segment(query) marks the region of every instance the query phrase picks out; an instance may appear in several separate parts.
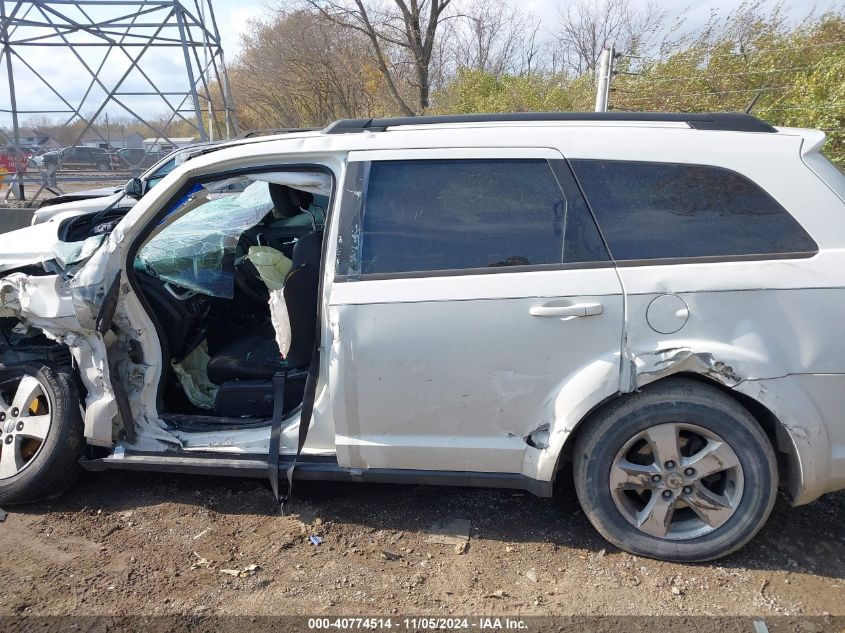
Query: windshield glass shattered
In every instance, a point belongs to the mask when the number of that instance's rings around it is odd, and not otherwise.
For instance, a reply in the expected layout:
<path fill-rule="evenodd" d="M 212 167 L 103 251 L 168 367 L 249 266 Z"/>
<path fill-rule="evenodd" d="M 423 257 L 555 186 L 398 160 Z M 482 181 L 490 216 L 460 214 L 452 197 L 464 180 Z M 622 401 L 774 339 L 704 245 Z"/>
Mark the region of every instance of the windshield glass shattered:
<path fill-rule="evenodd" d="M 212 296 L 232 298 L 234 291 L 234 268 L 237 244 L 243 232 L 259 223 L 273 208 L 267 182 L 253 182 L 245 178 L 234 178 L 225 181 L 196 186 L 194 190 L 176 204 L 168 215 L 188 211 L 152 238 L 143 246 L 135 260 L 135 268 L 185 289 Z"/>

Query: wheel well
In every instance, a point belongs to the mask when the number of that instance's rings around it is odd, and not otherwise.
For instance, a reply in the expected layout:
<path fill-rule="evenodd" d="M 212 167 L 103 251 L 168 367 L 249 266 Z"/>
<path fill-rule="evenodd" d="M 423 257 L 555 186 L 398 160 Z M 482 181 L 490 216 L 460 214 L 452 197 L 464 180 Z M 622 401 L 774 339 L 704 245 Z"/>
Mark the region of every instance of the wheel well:
<path fill-rule="evenodd" d="M 784 429 L 781 421 L 766 407 L 752 397 L 734 390 L 706 376 L 693 373 L 680 372 L 653 382 L 641 388 L 646 391 L 654 385 L 679 377 L 694 380 L 701 383 L 714 386 L 747 409 L 755 419 L 770 441 L 778 459 L 778 468 L 781 481 L 785 480 L 787 465 L 787 456 L 792 456 L 792 448 L 789 442 L 780 440 L 777 432 Z M 583 431 L 589 418 L 603 410 L 610 403 L 630 395 L 625 393 L 619 393 L 604 400 L 586 413 L 566 439 L 556 469 L 556 473 L 560 473 L 566 465 L 571 464 L 573 451 L 579 433 Z"/>

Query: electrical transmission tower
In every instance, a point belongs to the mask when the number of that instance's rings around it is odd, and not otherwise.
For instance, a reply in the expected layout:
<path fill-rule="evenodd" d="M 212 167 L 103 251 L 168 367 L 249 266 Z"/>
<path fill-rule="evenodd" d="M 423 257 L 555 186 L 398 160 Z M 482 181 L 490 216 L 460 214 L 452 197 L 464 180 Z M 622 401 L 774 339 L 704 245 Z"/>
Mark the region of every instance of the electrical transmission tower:
<path fill-rule="evenodd" d="M 21 123 L 39 117 L 57 120 L 76 131 L 75 146 L 87 134 L 102 138 L 102 147 L 111 148 L 116 135 L 107 124 L 105 133 L 101 122 L 128 116 L 152 138 L 172 147 L 171 128 L 180 127 L 201 141 L 230 137 L 239 130 L 228 82 L 224 53 L 211 0 L 0 0 L 0 72 L 7 76 L 5 95 L 0 78 L 0 140 L 23 156 Z M 43 177 L 18 167 L 16 176 L 22 199 L 24 181 L 37 182 L 41 188 L 59 189 Z"/>

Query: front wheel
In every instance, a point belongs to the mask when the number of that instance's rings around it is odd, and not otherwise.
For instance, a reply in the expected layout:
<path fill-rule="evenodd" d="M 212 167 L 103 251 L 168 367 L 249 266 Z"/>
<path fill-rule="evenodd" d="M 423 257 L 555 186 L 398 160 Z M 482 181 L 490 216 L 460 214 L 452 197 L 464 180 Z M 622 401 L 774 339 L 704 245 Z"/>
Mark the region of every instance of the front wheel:
<path fill-rule="evenodd" d="M 610 542 L 631 553 L 671 561 L 704 561 L 727 555 L 745 545 L 766 522 L 775 501 L 777 485 L 776 459 L 771 444 L 749 411 L 717 388 L 689 379 L 670 379 L 613 403 L 594 415 L 576 442 L 574 466 L 575 486 L 583 509 L 597 530 Z"/>
<path fill-rule="evenodd" d="M 67 370 L 37 365 L 23 364 L 10 367 L 0 366 L 0 503 L 27 502 L 59 495 L 69 487 L 79 473 L 80 467 L 78 463 L 83 451 L 83 428 L 78 397 L 72 377 Z"/>

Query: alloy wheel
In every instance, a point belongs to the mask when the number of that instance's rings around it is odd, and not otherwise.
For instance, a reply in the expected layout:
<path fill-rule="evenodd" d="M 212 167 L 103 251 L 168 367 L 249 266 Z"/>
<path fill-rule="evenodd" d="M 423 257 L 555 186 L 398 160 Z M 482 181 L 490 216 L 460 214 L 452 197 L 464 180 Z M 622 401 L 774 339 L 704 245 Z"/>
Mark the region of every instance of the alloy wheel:
<path fill-rule="evenodd" d="M 700 426 L 684 423 L 667 423 L 649 427 L 630 438 L 617 453 L 611 466 L 609 483 L 614 503 L 624 518 L 641 531 L 655 537 L 672 540 L 684 540 L 700 537 L 721 527 L 734 515 L 742 497 L 744 483 L 742 466 L 736 453 L 720 436 Z"/>
<path fill-rule="evenodd" d="M 44 444 L 50 429 L 52 419 L 49 400 L 39 380 L 31 375 L 25 374 L 20 378 L 0 384 L 0 479 L 10 478 L 20 473 L 31 463 Z"/>

